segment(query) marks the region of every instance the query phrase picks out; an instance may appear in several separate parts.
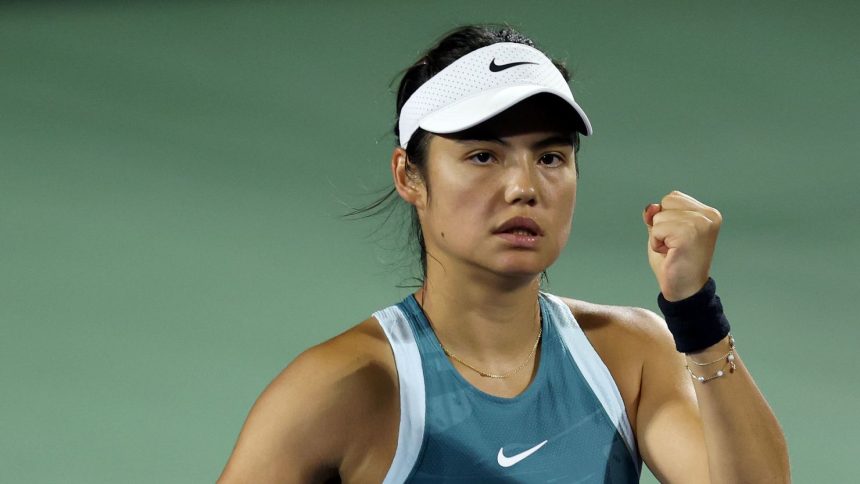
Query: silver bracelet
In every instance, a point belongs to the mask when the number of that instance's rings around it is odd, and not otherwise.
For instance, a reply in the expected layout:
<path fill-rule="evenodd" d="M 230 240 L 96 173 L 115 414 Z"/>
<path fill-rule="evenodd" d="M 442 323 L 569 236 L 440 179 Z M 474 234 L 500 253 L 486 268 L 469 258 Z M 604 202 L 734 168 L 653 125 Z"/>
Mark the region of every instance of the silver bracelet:
<path fill-rule="evenodd" d="M 724 376 L 726 368 L 728 367 L 730 374 L 734 372 L 736 368 L 734 350 L 736 346 L 733 336 L 729 332 L 729 352 L 718 359 L 707 363 L 700 363 L 693 361 L 693 365 L 705 366 L 724 361 L 723 367 L 714 374 L 708 377 L 695 375 L 689 365 L 689 360 L 685 366 L 693 379 L 703 383 L 705 383 L 714 379 Z"/>

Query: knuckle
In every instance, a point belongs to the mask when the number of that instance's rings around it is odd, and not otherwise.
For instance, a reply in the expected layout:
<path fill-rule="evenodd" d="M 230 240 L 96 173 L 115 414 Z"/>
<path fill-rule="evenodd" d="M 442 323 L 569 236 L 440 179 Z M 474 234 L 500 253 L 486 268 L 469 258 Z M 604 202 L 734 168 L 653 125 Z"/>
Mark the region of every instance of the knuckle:
<path fill-rule="evenodd" d="M 721 212 L 715 208 L 711 208 L 711 212 L 713 217 L 713 220 L 718 224 L 722 222 L 723 218 L 723 216 Z"/>

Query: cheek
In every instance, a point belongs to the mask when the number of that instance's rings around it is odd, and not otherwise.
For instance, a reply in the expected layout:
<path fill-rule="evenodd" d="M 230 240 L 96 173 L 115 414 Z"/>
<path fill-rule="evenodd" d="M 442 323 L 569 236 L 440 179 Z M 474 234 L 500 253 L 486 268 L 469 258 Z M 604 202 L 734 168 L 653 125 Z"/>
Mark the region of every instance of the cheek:
<path fill-rule="evenodd" d="M 437 231 L 444 231 L 447 239 L 451 240 L 464 237 L 469 238 L 474 234 L 483 229 L 493 215 L 488 199 L 489 195 L 474 189 L 467 189 L 457 190 L 452 187 L 439 197 L 433 205 L 431 210 L 436 212 L 432 215 L 436 223 Z M 455 235 L 459 233 L 462 237 Z"/>
<path fill-rule="evenodd" d="M 561 248 L 565 245 L 569 237 L 572 226 L 572 220 L 575 212 L 576 192 L 576 185 L 575 182 L 560 193 L 558 199 L 558 243 Z"/>
<path fill-rule="evenodd" d="M 434 183 L 431 187 L 431 194 L 429 207 L 436 224 L 454 225 L 460 229 L 469 229 L 475 222 L 486 221 L 488 216 L 492 215 L 490 208 L 490 201 L 492 197 L 492 182 L 466 170 L 449 169 L 442 172 L 434 172 Z"/>
<path fill-rule="evenodd" d="M 437 177 L 431 187 L 429 199 L 425 213 L 425 230 L 433 232 L 434 236 L 445 240 L 449 243 L 461 238 L 465 234 L 470 233 L 476 222 L 482 218 L 477 208 L 480 203 L 481 195 L 463 185 L 462 180 L 444 179 Z"/>

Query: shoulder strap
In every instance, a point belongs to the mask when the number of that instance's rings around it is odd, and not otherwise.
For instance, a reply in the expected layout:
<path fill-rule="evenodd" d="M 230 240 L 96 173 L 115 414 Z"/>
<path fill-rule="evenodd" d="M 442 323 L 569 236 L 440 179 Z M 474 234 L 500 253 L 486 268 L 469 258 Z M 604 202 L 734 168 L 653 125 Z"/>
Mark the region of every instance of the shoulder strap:
<path fill-rule="evenodd" d="M 634 435 L 626 413 L 623 400 L 615 382 L 610 372 L 585 335 L 566 303 L 556 296 L 546 293 L 542 293 L 549 301 L 556 327 L 562 340 L 567 348 L 570 355 L 608 415 L 618 430 L 629 450 L 637 470 L 641 470 L 641 461 L 639 457 Z"/>
<path fill-rule="evenodd" d="M 409 322 L 399 306 L 395 305 L 374 313 L 373 316 L 377 319 L 390 343 L 394 355 L 399 382 L 400 404 L 400 421 L 397 447 L 392 464 L 382 484 L 403 483 L 412 471 L 420 452 L 424 434 L 425 412 L 425 395 L 424 378 L 420 353 Z"/>

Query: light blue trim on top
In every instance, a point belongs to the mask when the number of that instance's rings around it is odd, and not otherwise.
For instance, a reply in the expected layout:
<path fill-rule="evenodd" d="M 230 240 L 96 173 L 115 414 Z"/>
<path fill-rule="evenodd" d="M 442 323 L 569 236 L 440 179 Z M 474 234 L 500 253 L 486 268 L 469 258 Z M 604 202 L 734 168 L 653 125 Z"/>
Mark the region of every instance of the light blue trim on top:
<path fill-rule="evenodd" d="M 549 305 L 555 317 L 549 318 L 554 321 L 559 334 L 575 363 L 612 421 L 615 425 L 627 446 L 637 471 L 641 472 L 641 461 L 639 457 L 634 434 L 626 413 L 624 403 L 620 393 L 611 374 L 599 355 L 588 340 L 566 303 L 555 295 L 541 292 L 551 304 Z"/>
<path fill-rule="evenodd" d="M 415 338 L 407 320 L 400 308 L 395 305 L 373 313 L 389 340 L 394 356 L 398 375 L 400 399 L 400 420 L 397 446 L 393 460 L 383 484 L 397 484 L 405 482 L 412 470 L 420 453 L 424 435 L 425 419 L 425 387 L 421 356 Z"/>

